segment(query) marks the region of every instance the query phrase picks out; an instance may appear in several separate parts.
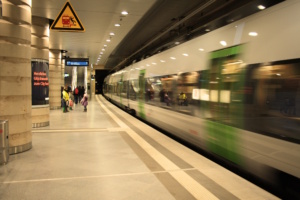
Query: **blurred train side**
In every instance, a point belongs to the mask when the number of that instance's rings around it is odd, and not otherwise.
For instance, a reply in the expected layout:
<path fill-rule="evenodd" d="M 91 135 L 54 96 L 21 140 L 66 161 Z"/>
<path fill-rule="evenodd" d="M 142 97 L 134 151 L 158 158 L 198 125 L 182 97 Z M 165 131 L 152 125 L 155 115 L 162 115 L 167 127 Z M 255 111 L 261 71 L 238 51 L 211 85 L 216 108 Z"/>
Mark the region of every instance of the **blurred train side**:
<path fill-rule="evenodd" d="M 280 184 L 282 180 L 282 174 L 293 177 L 299 181 L 300 175 L 300 52 L 300 41 L 299 37 L 300 29 L 300 2 L 296 0 L 289 0 L 187 42 L 131 65 L 105 78 L 104 93 L 105 97 L 134 113 L 139 117 L 199 147 L 212 154 L 227 160 L 252 173 L 272 183 Z M 170 98 L 169 105 L 160 97 L 164 88 Z M 178 97 L 181 92 L 185 93 L 188 99 L 186 104 L 181 103 Z M 258 36 L 250 36 L 249 32 L 256 32 Z M 225 41 L 228 45 L 222 46 L 219 41 Z"/>

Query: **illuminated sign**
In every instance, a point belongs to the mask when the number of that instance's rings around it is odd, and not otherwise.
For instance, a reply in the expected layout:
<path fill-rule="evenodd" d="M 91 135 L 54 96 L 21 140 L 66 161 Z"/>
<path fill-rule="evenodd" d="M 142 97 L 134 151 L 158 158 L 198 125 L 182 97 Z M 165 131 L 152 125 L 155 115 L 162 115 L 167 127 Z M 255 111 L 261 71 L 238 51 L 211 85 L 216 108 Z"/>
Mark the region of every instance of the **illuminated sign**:
<path fill-rule="evenodd" d="M 47 77 L 47 74 L 44 72 L 33 72 L 33 81 L 34 79 L 33 85 L 36 86 L 49 86 L 49 81 Z"/>
<path fill-rule="evenodd" d="M 87 58 L 69 58 L 67 59 L 66 60 L 66 66 L 80 66 L 78 67 L 83 66 L 89 66 L 89 59 Z"/>
<path fill-rule="evenodd" d="M 44 105 L 49 104 L 49 65 L 48 61 L 40 60 L 34 60 L 31 62 L 32 68 L 32 105 Z"/>
<path fill-rule="evenodd" d="M 89 62 L 85 61 L 67 61 L 66 64 L 66 66 L 89 66 Z"/>

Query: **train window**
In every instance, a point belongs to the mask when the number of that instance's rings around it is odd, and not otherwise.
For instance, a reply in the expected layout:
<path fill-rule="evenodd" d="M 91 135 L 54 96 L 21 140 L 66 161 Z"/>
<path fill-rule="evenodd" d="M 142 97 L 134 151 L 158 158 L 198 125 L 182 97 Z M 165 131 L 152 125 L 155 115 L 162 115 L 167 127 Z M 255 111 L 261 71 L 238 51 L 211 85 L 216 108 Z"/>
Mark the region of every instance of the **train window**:
<path fill-rule="evenodd" d="M 251 92 L 252 96 L 252 103 L 245 104 L 245 113 L 245 128 L 252 131 L 272 135 L 277 137 L 300 141 L 300 117 L 300 60 L 294 60 L 290 61 L 282 61 L 266 66 L 251 66 L 247 76 L 250 77 L 248 81 L 252 84 Z"/>
<path fill-rule="evenodd" d="M 139 80 L 135 79 L 137 80 L 132 80 L 131 82 L 132 88 L 136 94 L 137 93 L 138 93 L 140 89 L 139 86 Z"/>
<path fill-rule="evenodd" d="M 129 99 L 134 100 L 136 100 L 137 96 L 137 94 L 139 90 L 137 87 L 138 87 L 138 80 L 130 80 L 128 84 L 129 86 L 128 85 L 129 89 L 128 87 L 129 93 Z"/>
<path fill-rule="evenodd" d="M 153 80 L 153 78 L 151 79 L 147 78 L 146 80 L 145 78 L 145 100 L 146 102 L 151 104 L 155 102 L 154 99 L 154 97 L 155 91 L 153 82 L 150 80 Z"/>
<path fill-rule="evenodd" d="M 159 76 L 159 80 L 161 84 L 160 90 L 157 96 L 160 102 L 159 105 L 165 107 L 169 108 L 173 108 L 175 100 L 175 94 L 174 94 L 176 90 L 177 75 L 168 75 L 160 77 Z"/>

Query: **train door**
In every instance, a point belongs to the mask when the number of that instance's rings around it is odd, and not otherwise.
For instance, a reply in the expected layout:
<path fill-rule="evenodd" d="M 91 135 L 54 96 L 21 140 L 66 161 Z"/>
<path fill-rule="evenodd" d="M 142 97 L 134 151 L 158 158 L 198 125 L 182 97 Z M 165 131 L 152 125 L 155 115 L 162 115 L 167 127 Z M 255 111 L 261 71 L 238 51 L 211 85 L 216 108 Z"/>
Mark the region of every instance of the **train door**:
<path fill-rule="evenodd" d="M 207 146 L 211 151 L 236 163 L 240 163 L 238 144 L 239 144 L 239 140 L 238 129 L 234 127 L 243 127 L 243 92 L 244 80 L 243 82 L 244 72 L 243 68 L 244 64 L 240 58 L 241 56 L 242 46 L 236 46 L 216 51 L 211 53 L 211 61 L 208 74 L 208 93 L 209 99 L 206 104 L 207 108 L 206 108 L 210 113 L 210 118 L 207 118 Z"/>

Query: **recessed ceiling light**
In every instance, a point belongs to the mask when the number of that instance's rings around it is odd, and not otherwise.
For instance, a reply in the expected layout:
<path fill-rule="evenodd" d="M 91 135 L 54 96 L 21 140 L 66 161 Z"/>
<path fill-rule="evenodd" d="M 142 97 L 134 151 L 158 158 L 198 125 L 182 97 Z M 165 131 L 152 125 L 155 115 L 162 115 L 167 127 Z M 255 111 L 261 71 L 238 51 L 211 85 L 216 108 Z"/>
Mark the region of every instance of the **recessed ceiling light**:
<path fill-rule="evenodd" d="M 124 15 L 128 15 L 128 12 L 126 11 L 122 11 L 121 14 Z"/>
<path fill-rule="evenodd" d="M 120 27 L 121 25 L 117 23 L 118 24 L 115 24 L 116 27 Z"/>
<path fill-rule="evenodd" d="M 181 43 L 179 42 L 175 42 L 175 45 L 179 45 Z"/>
<path fill-rule="evenodd" d="M 112 40 L 108 39 L 105 41 L 109 42 Z"/>
<path fill-rule="evenodd" d="M 107 47 L 106 43 L 104 46 L 105 47 Z"/>
<path fill-rule="evenodd" d="M 164 60 L 160 60 L 160 62 L 165 63 L 163 62 L 167 62 Z"/>
<path fill-rule="evenodd" d="M 177 58 L 174 57 L 170 57 L 170 59 L 175 60 Z"/>
<path fill-rule="evenodd" d="M 188 57 L 186 56 L 190 56 L 186 53 L 183 53 L 182 55 Z"/>
<path fill-rule="evenodd" d="M 223 46 L 227 46 L 227 42 L 225 41 L 220 41 L 220 44 Z"/>
<path fill-rule="evenodd" d="M 103 51 L 105 51 L 104 47 L 102 50 Z"/>
<path fill-rule="evenodd" d="M 265 8 L 265 6 L 261 5 L 256 6 L 259 8 L 257 9 L 264 10 Z"/>
<path fill-rule="evenodd" d="M 247 35 L 252 36 L 257 36 L 258 35 L 257 32 L 249 32 L 249 34 Z"/>
<path fill-rule="evenodd" d="M 199 48 L 199 51 L 204 51 L 204 49 L 203 48 Z"/>
<path fill-rule="evenodd" d="M 112 32 L 108 35 L 112 36 L 116 35 Z"/>

